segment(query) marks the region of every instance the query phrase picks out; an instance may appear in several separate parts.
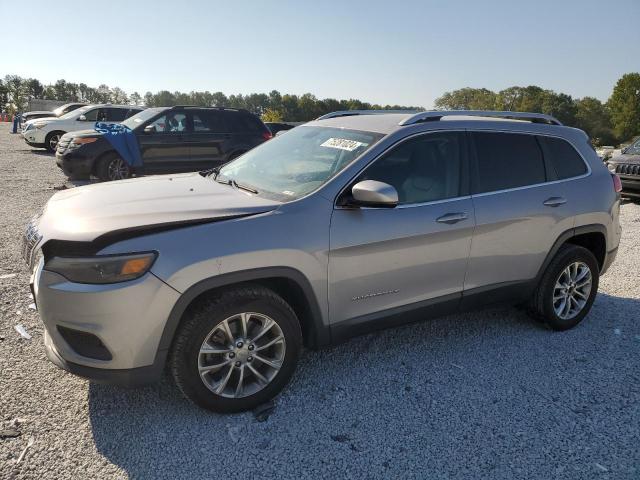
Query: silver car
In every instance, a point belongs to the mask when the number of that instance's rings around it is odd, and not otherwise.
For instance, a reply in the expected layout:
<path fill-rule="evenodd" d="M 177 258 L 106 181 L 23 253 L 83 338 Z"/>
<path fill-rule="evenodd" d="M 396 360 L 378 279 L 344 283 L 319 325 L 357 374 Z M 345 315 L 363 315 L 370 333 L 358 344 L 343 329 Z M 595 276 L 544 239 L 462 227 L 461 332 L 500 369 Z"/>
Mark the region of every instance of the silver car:
<path fill-rule="evenodd" d="M 546 115 L 508 112 L 395 112 L 336 112 L 287 132 L 214 171 L 150 177 L 86 186 L 57 193 L 27 228 L 22 252 L 33 269 L 32 291 L 46 331 L 44 340 L 48 358 L 61 368 L 93 380 L 133 384 L 158 380 L 166 367 L 183 393 L 199 406 L 222 413 L 251 409 L 277 395 L 293 375 L 302 346 L 318 349 L 376 329 L 501 302 L 523 305 L 553 330 L 565 330 L 578 324 L 590 312 L 600 277 L 615 258 L 622 230 L 619 224 L 620 184 L 594 152 L 585 134 Z"/>

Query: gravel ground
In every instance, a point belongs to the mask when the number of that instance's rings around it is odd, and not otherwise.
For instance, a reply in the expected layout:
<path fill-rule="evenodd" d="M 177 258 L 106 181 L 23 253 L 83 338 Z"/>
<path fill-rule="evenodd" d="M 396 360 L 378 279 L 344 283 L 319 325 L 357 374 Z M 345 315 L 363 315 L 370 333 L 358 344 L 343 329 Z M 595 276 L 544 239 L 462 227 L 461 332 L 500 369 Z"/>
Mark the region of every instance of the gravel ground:
<path fill-rule="evenodd" d="M 185 401 L 168 380 L 150 387 L 129 390 L 90 383 L 59 370 L 46 360 L 42 343 L 43 328 L 35 311 L 29 308 L 28 275 L 20 259 L 20 242 L 24 225 L 64 181 L 51 155 L 29 149 L 19 136 L 8 135 L 8 124 L 0 124 L 0 293 L 0 430 L 15 430 L 17 438 L 0 438 L 0 478 L 231 478 L 263 476 L 267 478 L 329 477 L 348 478 L 640 478 L 640 205 L 629 203 L 622 206 L 624 234 L 616 263 L 602 280 L 593 311 L 579 327 L 564 333 L 549 332 L 515 309 L 497 309 L 448 317 L 355 339 L 332 350 L 305 353 L 293 382 L 277 401 L 276 409 L 266 421 L 260 421 L 251 413 L 223 416 L 203 412 Z M 25 341 L 13 327 L 21 323 L 34 338 Z"/>

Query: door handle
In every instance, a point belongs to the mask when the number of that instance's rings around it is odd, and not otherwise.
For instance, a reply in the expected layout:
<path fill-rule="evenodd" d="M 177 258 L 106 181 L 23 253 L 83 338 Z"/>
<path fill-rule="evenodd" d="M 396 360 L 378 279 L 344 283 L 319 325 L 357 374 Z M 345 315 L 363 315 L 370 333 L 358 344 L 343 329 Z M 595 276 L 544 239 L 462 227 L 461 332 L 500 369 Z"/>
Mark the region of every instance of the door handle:
<path fill-rule="evenodd" d="M 466 213 L 462 212 L 458 212 L 456 213 L 452 213 L 446 214 L 436 219 L 436 222 L 450 224 L 454 224 L 467 219 L 468 217 Z"/>
<path fill-rule="evenodd" d="M 564 204 L 568 202 L 567 201 L 566 199 L 562 197 L 551 197 L 546 200 L 542 203 L 546 206 L 552 207 L 556 207 Z"/>

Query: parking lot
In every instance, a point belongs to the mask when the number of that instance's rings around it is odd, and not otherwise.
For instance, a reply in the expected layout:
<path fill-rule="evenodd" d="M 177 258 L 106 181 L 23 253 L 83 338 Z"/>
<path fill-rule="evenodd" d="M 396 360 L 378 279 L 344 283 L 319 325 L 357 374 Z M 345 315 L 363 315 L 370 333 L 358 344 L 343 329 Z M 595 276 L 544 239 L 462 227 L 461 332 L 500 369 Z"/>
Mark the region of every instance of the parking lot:
<path fill-rule="evenodd" d="M 254 414 L 218 415 L 198 409 L 184 399 L 170 381 L 139 389 L 125 389 L 90 383 L 60 370 L 46 360 L 42 343 L 43 328 L 29 296 L 29 275 L 19 255 L 24 225 L 66 181 L 51 154 L 29 148 L 18 135 L 9 135 L 9 124 L 0 124 L 0 422 L 0 478 L 236 478 L 261 476 L 283 478 L 612 478 L 640 478 L 640 204 L 626 202 L 622 208 L 623 237 L 616 262 L 602 279 L 593 310 L 577 328 L 562 333 L 548 330 L 517 309 L 500 308 L 447 317 L 360 337 L 332 349 L 305 352 L 295 376 L 267 419 Z M 25 339 L 14 329 L 21 324 L 32 339 Z"/>

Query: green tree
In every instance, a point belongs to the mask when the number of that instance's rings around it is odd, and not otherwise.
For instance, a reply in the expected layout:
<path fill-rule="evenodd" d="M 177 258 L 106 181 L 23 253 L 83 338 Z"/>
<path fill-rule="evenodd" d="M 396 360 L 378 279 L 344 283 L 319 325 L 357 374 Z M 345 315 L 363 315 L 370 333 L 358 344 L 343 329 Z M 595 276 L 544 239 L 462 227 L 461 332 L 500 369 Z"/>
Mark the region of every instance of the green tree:
<path fill-rule="evenodd" d="M 576 101 L 575 126 L 585 131 L 589 136 L 595 146 L 608 145 L 613 145 L 617 142 L 611 126 L 611 121 L 609 112 L 605 105 L 598 99 L 591 97 L 585 97 Z"/>
<path fill-rule="evenodd" d="M 279 111 L 274 109 L 268 108 L 264 111 L 264 112 L 261 117 L 264 122 L 282 122 L 283 120 L 282 113 Z"/>
<path fill-rule="evenodd" d="M 492 110 L 496 108 L 496 94 L 485 88 L 463 88 L 453 91 L 444 93 L 441 97 L 437 98 L 434 103 L 435 108 L 441 110 Z"/>
<path fill-rule="evenodd" d="M 615 134 L 620 141 L 628 140 L 635 136 L 640 134 L 640 73 L 629 73 L 622 76 L 615 85 L 613 92 L 607 103 L 611 116 L 613 130 Z"/>

